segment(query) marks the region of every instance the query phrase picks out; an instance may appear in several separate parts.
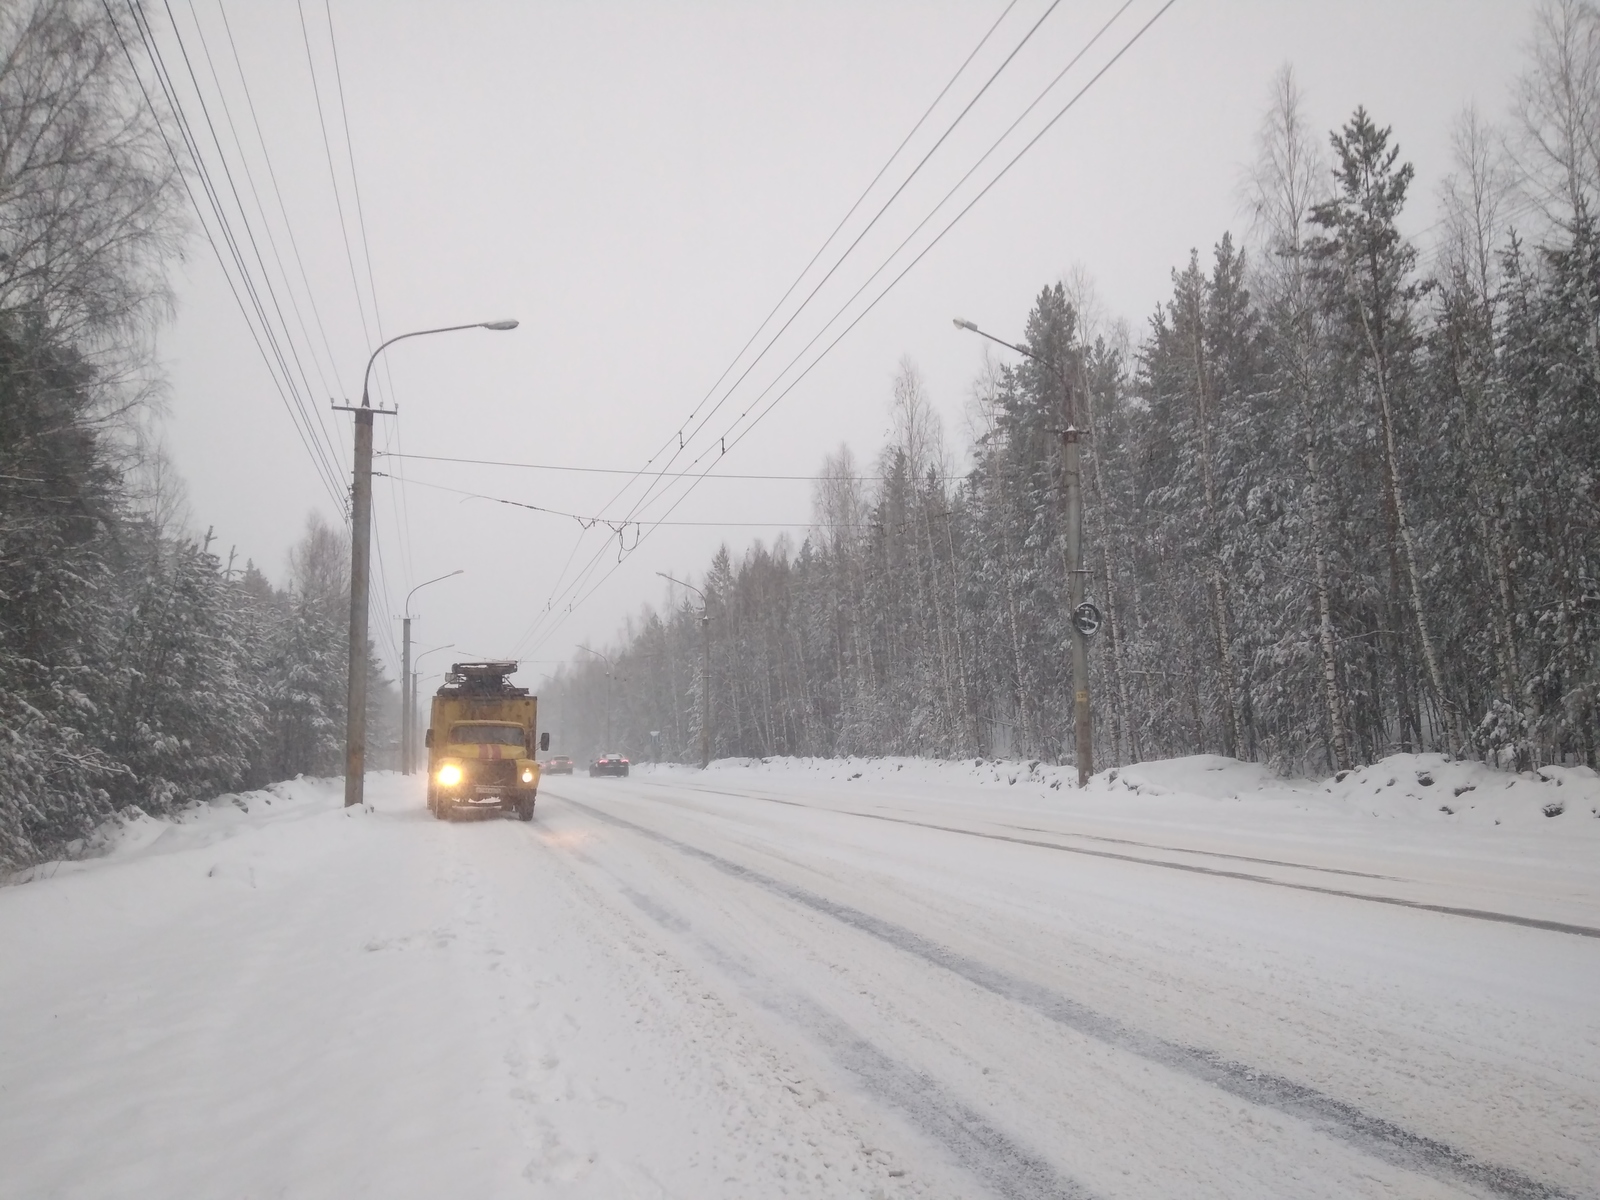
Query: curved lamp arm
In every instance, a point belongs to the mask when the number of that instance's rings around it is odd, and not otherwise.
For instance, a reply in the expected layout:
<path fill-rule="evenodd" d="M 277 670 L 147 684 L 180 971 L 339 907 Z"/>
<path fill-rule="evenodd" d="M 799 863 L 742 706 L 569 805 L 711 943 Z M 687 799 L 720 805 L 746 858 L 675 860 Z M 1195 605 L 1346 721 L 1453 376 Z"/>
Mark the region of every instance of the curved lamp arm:
<path fill-rule="evenodd" d="M 429 585 L 464 573 L 464 569 L 459 569 L 417 585 L 408 592 L 403 610 L 403 616 L 410 617 L 409 607 L 410 601 L 416 590 Z"/>
<path fill-rule="evenodd" d="M 580 645 L 576 648 L 583 650 L 600 658 L 607 662 L 609 668 L 614 668 L 614 665 L 609 657 L 602 653 L 591 649 L 585 646 Z"/>
<path fill-rule="evenodd" d="M 364 373 L 361 406 L 370 408 L 368 391 L 372 367 L 378 355 L 387 347 L 401 340 L 433 334 L 479 328 L 500 331 L 505 331 L 517 328 L 519 322 L 514 319 L 472 323 L 414 331 L 395 336 L 382 343 L 372 352 Z"/>
<path fill-rule="evenodd" d="M 704 592 L 700 589 L 694 586 L 669 575 L 659 571 L 655 573 L 660 577 L 676 584 L 696 593 L 701 598 L 703 607 L 707 604 L 707 598 Z"/>

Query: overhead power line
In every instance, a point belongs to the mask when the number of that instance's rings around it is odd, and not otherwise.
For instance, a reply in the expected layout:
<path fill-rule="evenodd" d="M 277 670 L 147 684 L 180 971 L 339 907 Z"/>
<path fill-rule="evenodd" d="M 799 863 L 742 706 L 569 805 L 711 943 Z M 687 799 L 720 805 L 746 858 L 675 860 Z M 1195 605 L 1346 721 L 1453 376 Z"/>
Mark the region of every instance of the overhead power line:
<path fill-rule="evenodd" d="M 403 482 L 405 486 L 422 487 L 454 494 L 467 499 L 481 500 L 575 521 L 585 528 L 608 526 L 621 537 L 630 526 L 638 530 L 642 522 L 618 521 L 597 515 L 587 515 L 433 483 L 411 479 Z M 821 523 L 813 521 L 730 521 L 726 520 L 698 521 L 681 520 L 651 523 L 682 527 L 807 528 L 867 528 L 871 523 Z M 398 478 L 379 471 L 373 471 L 374 477 Z"/>
<path fill-rule="evenodd" d="M 716 444 L 718 460 L 726 453 L 728 437 L 733 435 L 738 426 L 806 355 L 810 350 L 845 313 L 954 196 L 1007 139 L 1030 113 L 1054 90 L 1073 68 L 1099 41 L 1131 6 L 1134 0 L 1126 0 L 1121 4 L 1034 99 L 990 145 L 984 153 L 956 182 L 843 303 L 820 329 L 795 354 L 760 393 L 753 399 L 724 432 Z M 835 338 L 800 376 L 796 378 L 779 394 L 778 399 L 788 394 L 804 375 L 827 355 L 839 339 Z M 911 267 L 940 240 L 948 230 L 949 225 L 911 262 Z M 1009 168 L 1009 164 L 968 204 L 969 209 Z M 692 465 L 698 463 L 711 453 L 712 447 L 708 445 L 693 461 Z M 851 328 L 877 304 L 875 299 L 851 324 Z M 878 296 L 879 301 L 898 282 L 898 278 Z M 965 214 L 964 210 L 951 222 L 951 226 Z M 1018 157 L 1029 148 L 1024 146 Z M 645 500 L 652 498 L 648 493 Z"/>
<path fill-rule="evenodd" d="M 373 261 L 365 217 L 341 66 L 331 9 L 331 0 L 323 0 L 350 176 L 368 286 L 379 344 L 386 338 L 376 284 Z M 413 551 L 408 506 L 403 488 L 397 498 L 391 491 L 391 510 L 401 537 L 401 564 L 404 578 L 407 583 L 413 578 L 412 565 Z M 385 356 L 381 365 L 392 407 L 398 404 L 394 388 L 391 361 Z M 395 448 L 402 448 L 400 419 L 385 424 L 385 443 L 392 441 Z"/>
<path fill-rule="evenodd" d="M 894 203 L 948 139 L 1059 5 L 1062 0 L 1053 0 L 1046 9 L 941 134 L 865 225 L 791 315 L 772 335 L 762 349 L 724 393 L 723 397 L 699 421 L 689 432 L 686 440 L 693 440 L 723 406 L 777 341 L 793 324 Z"/>
<path fill-rule="evenodd" d="M 733 432 L 738 426 L 772 389 L 778 385 L 784 377 L 826 333 L 834 324 L 885 269 L 891 265 L 894 260 L 906 246 L 916 235 L 938 212 L 971 176 L 1010 135 L 1020 123 L 1060 82 L 1066 75 L 1088 52 L 1123 14 L 1130 6 L 1133 0 L 1126 0 L 1121 6 L 1113 12 L 1110 18 L 1096 31 L 1038 96 L 1007 128 L 974 165 L 967 170 L 955 186 L 951 188 L 907 236 L 900 243 L 856 290 L 822 326 L 800 350 L 777 374 L 773 379 L 738 416 L 725 434 L 718 439 L 716 443 L 709 444 L 691 461 L 691 466 L 696 465 L 702 461 L 715 450 L 717 455 L 713 462 L 718 460 L 727 452 L 727 436 Z M 902 271 L 866 309 L 858 315 L 844 331 L 823 349 L 816 359 L 775 398 L 773 404 L 780 400 L 824 358 L 842 338 L 846 334 L 882 299 L 885 294 L 895 286 L 907 271 Z M 661 482 L 658 478 L 646 490 L 645 494 L 638 499 L 627 514 L 627 518 L 631 519 L 637 515 L 645 505 L 660 495 L 666 495 L 664 490 L 658 492 Z M 582 586 L 598 565 L 603 551 L 603 547 L 601 552 L 597 552 L 586 565 L 564 595 Z M 977 199 L 981 199 L 982 195 L 1009 169 L 1009 164 L 979 194 L 951 223 L 952 225 L 961 218 Z M 949 225 L 913 260 L 906 270 L 913 266 L 948 232 Z M 689 484 L 684 492 L 668 511 L 673 511 L 681 501 L 698 483 L 698 479 Z M 617 563 L 620 564 L 621 560 L 637 546 L 637 540 L 633 547 L 619 547 Z M 585 593 L 585 599 L 617 569 L 615 564 L 594 588 Z M 756 423 L 769 411 L 773 405 L 769 404 L 756 419 Z M 723 396 L 724 402 L 731 394 L 731 390 Z M 747 430 L 740 433 L 736 441 L 741 439 Z M 1025 153 L 1031 143 L 1024 147 L 1022 153 Z M 770 341 L 764 351 L 771 348 L 772 343 Z M 697 476 L 705 473 L 696 472 Z M 1095 81 L 1091 78 L 1090 85 Z M 1138 34 L 1132 40 L 1137 40 Z M 1033 28 L 1037 29 L 1037 22 Z M 1115 55 L 1111 61 L 1115 62 Z M 546 611 L 551 611 L 547 606 Z M 709 473 L 709 466 L 706 473 Z"/>
<path fill-rule="evenodd" d="M 734 429 L 743 416 L 737 419 L 724 438 L 720 456 L 727 452 L 726 437 L 732 436 L 734 447 L 784 398 L 898 285 L 988 193 L 1082 98 L 1178 0 L 1167 0 L 1066 103 L 1042 128 L 1038 130 L 990 180 L 938 233 L 823 349 L 789 384 L 770 401 L 744 429 L 734 435 Z M 859 289 L 824 327 L 823 332 L 846 311 L 863 289 Z M 670 515 L 694 489 L 698 480 L 689 485 L 667 511 Z M 1112 17 L 1113 22 L 1129 5 L 1125 3 Z M 1095 41 L 1109 26 L 1109 22 L 1095 36 Z M 709 466 L 699 479 L 710 476 Z M 800 360 L 798 354 L 786 370 Z"/>
<path fill-rule="evenodd" d="M 684 449 L 683 429 L 695 416 L 701 406 L 715 394 L 729 374 L 773 319 L 842 230 L 930 116 L 1015 6 L 1015 0 L 1011 1 L 971 51 L 902 141 L 889 157 L 812 258 L 786 290 L 778 302 L 758 326 L 749 339 L 719 376 L 716 382 L 674 435 L 678 441 L 678 447 L 668 460 L 668 467 Z M 1046 11 L 1029 29 L 1022 39 L 948 127 L 933 148 L 938 149 L 977 101 L 988 89 L 1056 7 L 1059 0 L 1053 0 Z M 717 405 L 717 409 L 768 351 L 777 338 L 811 302 L 820 287 L 820 282 L 798 307 L 785 324 L 746 368 Z M 868 228 L 880 218 L 890 203 L 902 193 L 911 180 L 931 158 L 933 151 L 929 150 L 873 218 Z M 825 283 L 860 243 L 864 230 L 839 257 L 821 282 Z M 551 595 L 543 611 L 552 611 L 559 595 L 568 569 L 564 566 L 553 587 Z M 646 460 L 645 468 L 649 468 L 660 454 L 670 448 L 672 438 Z M 629 480 L 606 504 L 607 508 L 621 498 L 633 481 Z M 534 622 L 519 641 L 519 645 L 534 634 L 542 617 L 536 617 Z M 645 495 L 632 506 L 628 515 L 632 516 L 651 495 L 648 487 Z M 580 575 L 592 569 L 604 551 L 603 546 Z M 582 544 L 582 533 L 567 560 L 568 566 Z M 643 477 L 642 471 L 636 478 Z"/>
<path fill-rule="evenodd" d="M 677 438 L 677 448 L 667 460 L 667 466 L 671 465 L 685 446 L 683 430 L 695 417 L 699 410 L 718 390 L 724 381 L 782 308 L 890 168 L 1015 6 L 1016 0 L 1011 0 L 947 82 L 832 231 L 752 334 L 745 344 L 723 370 L 716 381 L 679 427 L 646 461 L 645 467 L 649 468 L 661 454 L 671 448 L 673 437 Z M 747 366 L 714 409 L 713 414 L 764 356 L 772 344 L 815 297 L 820 282 L 790 316 L 789 320 Z M 1001 68 L 1010 63 L 1017 53 L 1058 4 L 1060 0 L 1052 0 L 1050 6 L 1007 57 Z M 864 232 L 839 256 L 823 280 L 824 284 L 859 244 Z M 603 507 L 608 509 L 624 495 L 631 484 L 644 476 L 642 472 L 625 482 Z M 931 150 L 913 169 L 891 198 L 890 202 L 900 194 L 931 156 Z M 551 598 L 546 607 L 546 611 L 551 607 L 565 579 L 566 569 L 565 565 L 552 588 Z M 976 101 L 976 95 L 940 138 L 941 145 Z M 632 516 L 651 495 L 648 487 L 645 494 L 633 504 L 628 515 Z M 567 567 L 581 547 L 585 535 L 581 533 L 567 561 Z M 982 95 L 999 75 L 997 70 L 979 91 L 978 96 Z M 604 552 L 603 545 L 585 569 L 589 570 Z M 868 228 L 877 221 L 887 207 L 887 202 L 873 218 Z M 524 636 L 532 635 L 532 627 Z"/>
<path fill-rule="evenodd" d="M 931 115 L 1014 8 L 1019 0 L 1010 0 L 1005 8 L 976 44 L 901 141 L 888 157 L 840 220 L 824 239 L 807 263 L 795 277 L 744 344 L 724 368 L 707 392 L 678 427 L 646 461 L 646 469 L 661 454 L 671 447 L 673 439 L 677 438 L 680 451 L 683 447 L 683 430 L 695 417 L 701 406 L 708 402 L 793 294 L 862 205 L 893 164 L 900 156 Z M 622 495 L 621 490 L 607 502 L 607 507 Z M 635 477 L 649 475 L 648 470 L 642 468 Z M 910 181 L 910 175 L 895 195 Z M 837 261 L 842 262 L 849 250 Z M 922 166 L 920 162 L 912 175 Z M 760 359 L 759 354 L 750 366 Z M 1029 30 L 1028 38 L 1032 36 L 1033 30 Z M 1006 61 L 1015 56 L 1015 50 Z M 1051 11 L 1057 5 L 1051 3 Z M 806 307 L 803 301 L 799 309 Z"/>
<path fill-rule="evenodd" d="M 883 479 L 882 475 L 855 475 L 847 476 L 768 474 L 743 474 L 715 473 L 704 477 L 697 472 L 644 471 L 625 468 L 605 468 L 495 460 L 382 451 L 375 453 L 377 457 L 532 470 L 610 475 L 657 476 L 676 478 L 704 478 L 749 481 L 797 481 L 801 482 L 844 481 L 877 481 Z"/>
<path fill-rule="evenodd" d="M 1099 69 L 1018 151 L 955 215 L 914 258 L 891 279 L 884 287 L 822 350 L 805 368 L 767 404 L 745 428 L 732 435 L 734 447 L 832 351 L 898 284 L 1010 171 L 1083 97 L 1144 35 L 1177 1 L 1167 0 Z M 568 614 L 594 594 L 620 566 L 622 561 L 635 550 L 652 529 L 653 525 L 642 530 L 632 546 L 625 547 L 620 551 L 616 562 L 605 574 L 574 601 L 566 605 L 556 623 L 558 627 Z M 858 289 L 857 293 L 823 326 L 823 330 L 807 344 L 807 348 L 814 343 L 837 321 L 860 294 L 862 289 Z M 671 515 L 699 482 L 698 478 L 688 486 L 662 515 L 663 520 Z M 545 615 L 557 611 L 552 603 L 543 612 L 529 631 L 517 645 L 519 649 L 532 636 Z M 598 564 L 600 556 L 596 555 L 579 575 L 578 580 L 586 579 Z M 1091 45 L 1128 6 L 1124 4 L 1091 40 Z M 718 459 L 728 451 L 726 434 L 718 443 Z M 873 278 L 882 271 L 905 244 L 904 242 L 874 274 Z M 554 632 L 554 628 L 544 631 L 540 641 L 534 644 L 535 649 Z M 748 412 L 748 408 L 729 429 L 730 435 Z M 700 478 L 710 476 L 709 465 Z M 561 595 L 570 594 L 576 588 L 570 588 Z M 1000 141 L 1015 127 L 1014 122 Z M 790 367 L 779 373 L 779 380 Z M 791 368 L 800 355 L 790 362 Z M 697 457 L 704 457 L 708 450 Z M 1074 60 L 1082 56 L 1082 51 Z"/>
<path fill-rule="evenodd" d="M 167 134 L 167 124 L 151 96 L 108 0 L 101 3 L 140 89 L 145 104 L 156 117 L 159 133 L 219 266 L 282 403 L 319 478 L 342 517 L 347 514 L 337 474 L 332 473 L 315 426 L 297 389 L 240 249 L 219 194 L 212 181 L 174 85 L 169 76 L 142 8 L 127 0 L 127 8 L 207 203 L 202 205 L 190 183 L 189 173 Z"/>
<path fill-rule="evenodd" d="M 218 9 L 244 96 L 280 214 L 293 254 L 302 286 L 305 292 L 330 370 L 335 372 L 335 358 L 327 332 L 294 230 L 260 122 L 223 0 L 217 0 Z M 324 378 L 324 387 L 331 397 L 337 388 L 329 388 Z"/>

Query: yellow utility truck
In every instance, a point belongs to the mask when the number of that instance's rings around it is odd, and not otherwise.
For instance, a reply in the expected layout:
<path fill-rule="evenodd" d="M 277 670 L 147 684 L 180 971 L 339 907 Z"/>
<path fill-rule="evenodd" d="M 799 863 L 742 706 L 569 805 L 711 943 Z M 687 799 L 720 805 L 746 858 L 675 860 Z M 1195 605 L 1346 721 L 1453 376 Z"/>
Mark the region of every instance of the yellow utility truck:
<path fill-rule="evenodd" d="M 425 743 L 428 750 L 428 806 L 440 820 L 468 812 L 492 812 L 532 820 L 540 772 L 534 748 L 548 749 L 550 734 L 537 735 L 537 700 L 524 688 L 511 685 L 506 678 L 518 668 L 516 661 L 456 663 L 433 698 Z"/>

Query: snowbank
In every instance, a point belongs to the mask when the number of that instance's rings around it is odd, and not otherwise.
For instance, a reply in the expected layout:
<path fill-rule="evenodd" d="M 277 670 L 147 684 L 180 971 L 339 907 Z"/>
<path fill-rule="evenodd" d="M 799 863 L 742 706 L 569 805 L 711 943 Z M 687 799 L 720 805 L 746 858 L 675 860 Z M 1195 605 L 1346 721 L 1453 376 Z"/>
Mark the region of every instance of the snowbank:
<path fill-rule="evenodd" d="M 103 860 L 121 861 L 151 854 L 180 852 L 225 839 L 260 824 L 267 816 L 289 812 L 323 812 L 331 805 L 342 804 L 343 779 L 297 777 L 255 790 L 223 794 L 209 801 L 190 805 L 170 817 L 155 817 L 132 805 L 102 822 L 91 834 L 68 845 L 68 857 L 28 867 L 0 879 L 0 886 L 20 884 L 87 870 Z"/>
<path fill-rule="evenodd" d="M 1242 802 L 1277 822 L 1299 818 L 1308 825 L 1383 820 L 1421 828 L 1475 827 L 1513 829 L 1554 840 L 1600 838 L 1600 774 L 1587 767 L 1549 767 L 1518 773 L 1436 754 L 1398 754 L 1331 779 L 1284 779 L 1262 765 L 1207 754 L 1101 770 L 1080 793 L 1074 767 L 1031 761 L 986 759 L 946 761 L 899 757 L 721 759 L 710 764 L 707 779 L 823 778 L 875 789 L 886 787 L 932 796 L 981 789 L 1005 789 L 1008 800 L 1049 799 L 1057 811 L 1106 811 L 1109 800 L 1120 813 L 1201 817 L 1208 804 L 1221 801 Z M 696 768 L 667 764 L 636 768 L 672 776 L 699 776 Z"/>

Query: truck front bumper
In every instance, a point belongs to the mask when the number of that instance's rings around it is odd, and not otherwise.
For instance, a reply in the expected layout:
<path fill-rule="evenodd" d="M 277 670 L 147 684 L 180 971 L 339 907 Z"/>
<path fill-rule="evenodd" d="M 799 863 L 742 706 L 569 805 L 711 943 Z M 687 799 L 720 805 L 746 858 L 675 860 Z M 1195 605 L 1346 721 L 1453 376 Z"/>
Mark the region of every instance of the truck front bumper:
<path fill-rule="evenodd" d="M 448 807 L 456 813 L 475 811 L 509 813 L 515 812 L 524 801 L 532 802 L 536 795 L 536 788 L 517 788 L 486 786 L 473 786 L 448 790 L 441 789 L 438 795 L 438 803 Z"/>

